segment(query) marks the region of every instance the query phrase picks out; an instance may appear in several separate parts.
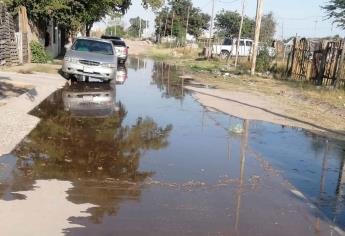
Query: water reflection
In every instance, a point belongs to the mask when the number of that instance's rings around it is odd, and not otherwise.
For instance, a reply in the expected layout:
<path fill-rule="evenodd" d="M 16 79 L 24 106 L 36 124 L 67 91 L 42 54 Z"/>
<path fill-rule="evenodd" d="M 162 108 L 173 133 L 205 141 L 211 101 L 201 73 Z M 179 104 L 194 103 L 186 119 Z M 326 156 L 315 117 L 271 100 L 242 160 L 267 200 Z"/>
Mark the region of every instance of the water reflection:
<path fill-rule="evenodd" d="M 117 71 L 116 78 L 116 84 L 119 85 L 123 85 L 126 81 L 128 78 L 128 74 L 126 66 L 120 66 Z"/>
<path fill-rule="evenodd" d="M 184 87 L 184 79 L 179 78 L 179 76 L 184 73 L 180 71 L 179 72 L 178 67 L 167 64 L 163 62 L 158 62 L 154 64 L 152 75 L 152 83 L 156 85 L 158 89 L 162 92 L 162 97 L 165 98 L 169 98 L 171 97 L 183 101 L 184 96 L 190 94 L 189 90 L 186 91 Z"/>
<path fill-rule="evenodd" d="M 109 85 L 99 84 L 88 84 L 80 83 L 70 85 L 54 94 L 32 112 L 42 120 L 37 127 L 13 153 L 18 157 L 16 168 L 13 172 L 14 178 L 0 194 L 21 190 L 28 190 L 33 189 L 36 180 L 54 179 L 71 181 L 74 187 L 68 190 L 68 200 L 76 204 L 82 204 L 86 203 L 98 206 L 88 210 L 94 223 L 99 223 L 104 215 L 112 215 L 116 214 L 119 202 L 123 199 L 130 199 L 135 200 L 140 198 L 141 188 L 138 184 L 154 174 L 153 172 L 139 171 L 140 156 L 147 150 L 159 150 L 167 147 L 169 135 L 172 129 L 171 125 L 161 127 L 152 119 L 148 117 L 139 117 L 133 125 L 124 125 L 123 122 L 127 114 L 125 106 L 120 103 L 116 112 L 110 108 L 114 107 L 115 94 Z M 100 118 L 98 109 L 107 109 Z M 86 95 L 88 104 L 84 105 Z M 76 217 L 76 221 L 82 220 Z"/>
<path fill-rule="evenodd" d="M 248 142 L 248 136 L 249 122 L 250 121 L 246 120 L 243 123 L 243 130 L 244 130 L 242 135 L 240 153 L 240 173 L 239 184 L 239 188 L 237 192 L 236 210 L 235 227 L 235 232 L 239 235 L 240 235 L 239 231 L 240 217 L 241 204 L 244 181 L 245 181 L 245 174 L 244 176 L 245 170 L 246 154 Z"/>
<path fill-rule="evenodd" d="M 80 206 L 77 210 L 86 214 L 69 213 L 69 223 L 87 228 L 73 228 L 67 225 L 64 233 L 68 235 L 264 235 L 329 235 L 331 230 L 325 220 L 290 194 L 289 190 L 281 185 L 282 178 L 276 175 L 270 176 L 272 167 L 262 160 L 268 161 L 276 168 L 284 171 L 283 175 L 316 204 L 330 220 L 341 226 L 345 225 L 341 219 L 345 214 L 342 207 L 344 182 L 344 153 L 337 142 L 324 139 L 303 131 L 255 121 L 248 121 L 211 111 L 197 103 L 183 87 L 183 81 L 179 77 L 183 72 L 178 68 L 159 62 L 135 58 L 129 60 L 128 78 L 125 85 L 114 88 L 112 84 L 77 84 L 68 86 L 47 99 L 32 113 L 42 119 L 37 127 L 13 153 L 18 158 L 12 157 L 8 164 L 14 171 L 3 174 L 0 163 L 0 182 L 0 196 L 9 204 L 21 199 L 29 199 L 39 186 L 49 189 L 49 181 L 63 185 L 62 195 L 71 207 Z M 108 111 L 99 116 L 97 110 L 101 107 Z M 113 105 L 107 107 L 103 103 Z"/>
<path fill-rule="evenodd" d="M 146 66 L 147 60 L 145 60 L 139 57 L 129 57 L 127 61 L 128 68 L 132 69 L 136 71 L 146 68 Z"/>
<path fill-rule="evenodd" d="M 108 83 L 104 83 L 98 82 L 89 83 L 77 82 L 65 87 L 62 92 L 62 97 L 65 111 L 70 112 L 72 116 L 77 117 L 97 117 L 99 118 L 112 116 L 118 108 L 116 102 L 116 88 Z"/>

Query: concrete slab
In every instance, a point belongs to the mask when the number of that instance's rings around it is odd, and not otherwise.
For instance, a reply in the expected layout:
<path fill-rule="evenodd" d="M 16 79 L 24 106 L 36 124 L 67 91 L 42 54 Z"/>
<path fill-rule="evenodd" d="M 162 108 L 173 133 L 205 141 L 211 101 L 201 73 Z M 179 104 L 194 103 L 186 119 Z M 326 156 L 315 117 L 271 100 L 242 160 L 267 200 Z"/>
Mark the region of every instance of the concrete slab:
<path fill-rule="evenodd" d="M 18 97 L 13 97 L 6 100 L 6 104 L 0 107 L 0 156 L 11 152 L 21 140 L 33 130 L 39 122 L 39 118 L 27 114 L 55 91 L 60 88 L 63 87 L 66 81 L 63 77 L 59 75 L 39 73 L 33 74 L 22 74 L 7 72 L 0 72 L 0 83 L 2 80 L 7 82 L 24 84 L 33 86 L 34 88 L 26 93 Z"/>

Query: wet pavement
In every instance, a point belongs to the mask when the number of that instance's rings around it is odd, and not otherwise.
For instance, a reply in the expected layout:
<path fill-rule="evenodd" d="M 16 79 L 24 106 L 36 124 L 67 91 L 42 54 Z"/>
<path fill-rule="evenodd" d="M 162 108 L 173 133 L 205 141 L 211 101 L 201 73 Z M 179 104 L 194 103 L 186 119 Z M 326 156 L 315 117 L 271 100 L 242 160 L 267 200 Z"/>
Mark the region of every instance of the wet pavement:
<path fill-rule="evenodd" d="M 42 119 L 36 129 L 10 154 L 0 158 L 0 235 L 7 235 L 266 235 L 342 235 L 345 228 L 344 198 L 345 194 L 344 143 L 334 140 L 328 140 L 303 130 L 260 122 L 243 120 L 206 109 L 193 99 L 191 92 L 184 90 L 182 81 L 177 77 L 184 72 L 159 62 L 130 58 L 127 69 L 122 69 L 115 84 L 83 83 L 69 85 L 53 94 L 31 113 Z"/>

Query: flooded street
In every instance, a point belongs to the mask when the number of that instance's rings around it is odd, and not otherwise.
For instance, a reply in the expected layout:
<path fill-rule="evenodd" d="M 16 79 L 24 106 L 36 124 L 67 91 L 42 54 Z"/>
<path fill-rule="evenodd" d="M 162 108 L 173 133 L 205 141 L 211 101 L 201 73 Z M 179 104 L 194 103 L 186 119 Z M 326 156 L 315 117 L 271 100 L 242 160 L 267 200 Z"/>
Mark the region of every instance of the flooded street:
<path fill-rule="evenodd" d="M 194 99 L 191 92 L 184 89 L 178 77 L 182 72 L 173 67 L 147 59 L 130 58 L 127 69 L 121 69 L 116 84 L 83 83 L 68 85 L 53 94 L 31 113 L 42 119 L 39 125 L 11 154 L 0 157 L 0 235 L 202 235 L 262 235 L 266 236 L 285 235 L 344 235 L 345 225 L 345 144 L 339 141 L 326 139 L 303 130 L 256 121 L 243 120 L 205 108 Z"/>

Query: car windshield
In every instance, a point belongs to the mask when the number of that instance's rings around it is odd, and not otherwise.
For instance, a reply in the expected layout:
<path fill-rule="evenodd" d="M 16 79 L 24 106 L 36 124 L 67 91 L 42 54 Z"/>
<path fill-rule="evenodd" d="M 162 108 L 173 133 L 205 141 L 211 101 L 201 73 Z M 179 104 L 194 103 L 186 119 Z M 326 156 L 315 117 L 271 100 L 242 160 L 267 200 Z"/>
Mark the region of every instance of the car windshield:
<path fill-rule="evenodd" d="M 113 45 L 115 46 L 119 46 L 126 47 L 126 45 L 124 41 L 118 40 L 112 40 Z"/>
<path fill-rule="evenodd" d="M 228 38 L 226 38 L 223 43 L 223 45 L 232 45 L 233 43 L 232 39 Z"/>
<path fill-rule="evenodd" d="M 78 39 L 74 44 L 72 48 L 72 50 L 83 52 L 89 52 L 102 54 L 107 55 L 114 55 L 113 49 L 111 44 L 109 43 L 93 40 L 82 39 Z"/>

